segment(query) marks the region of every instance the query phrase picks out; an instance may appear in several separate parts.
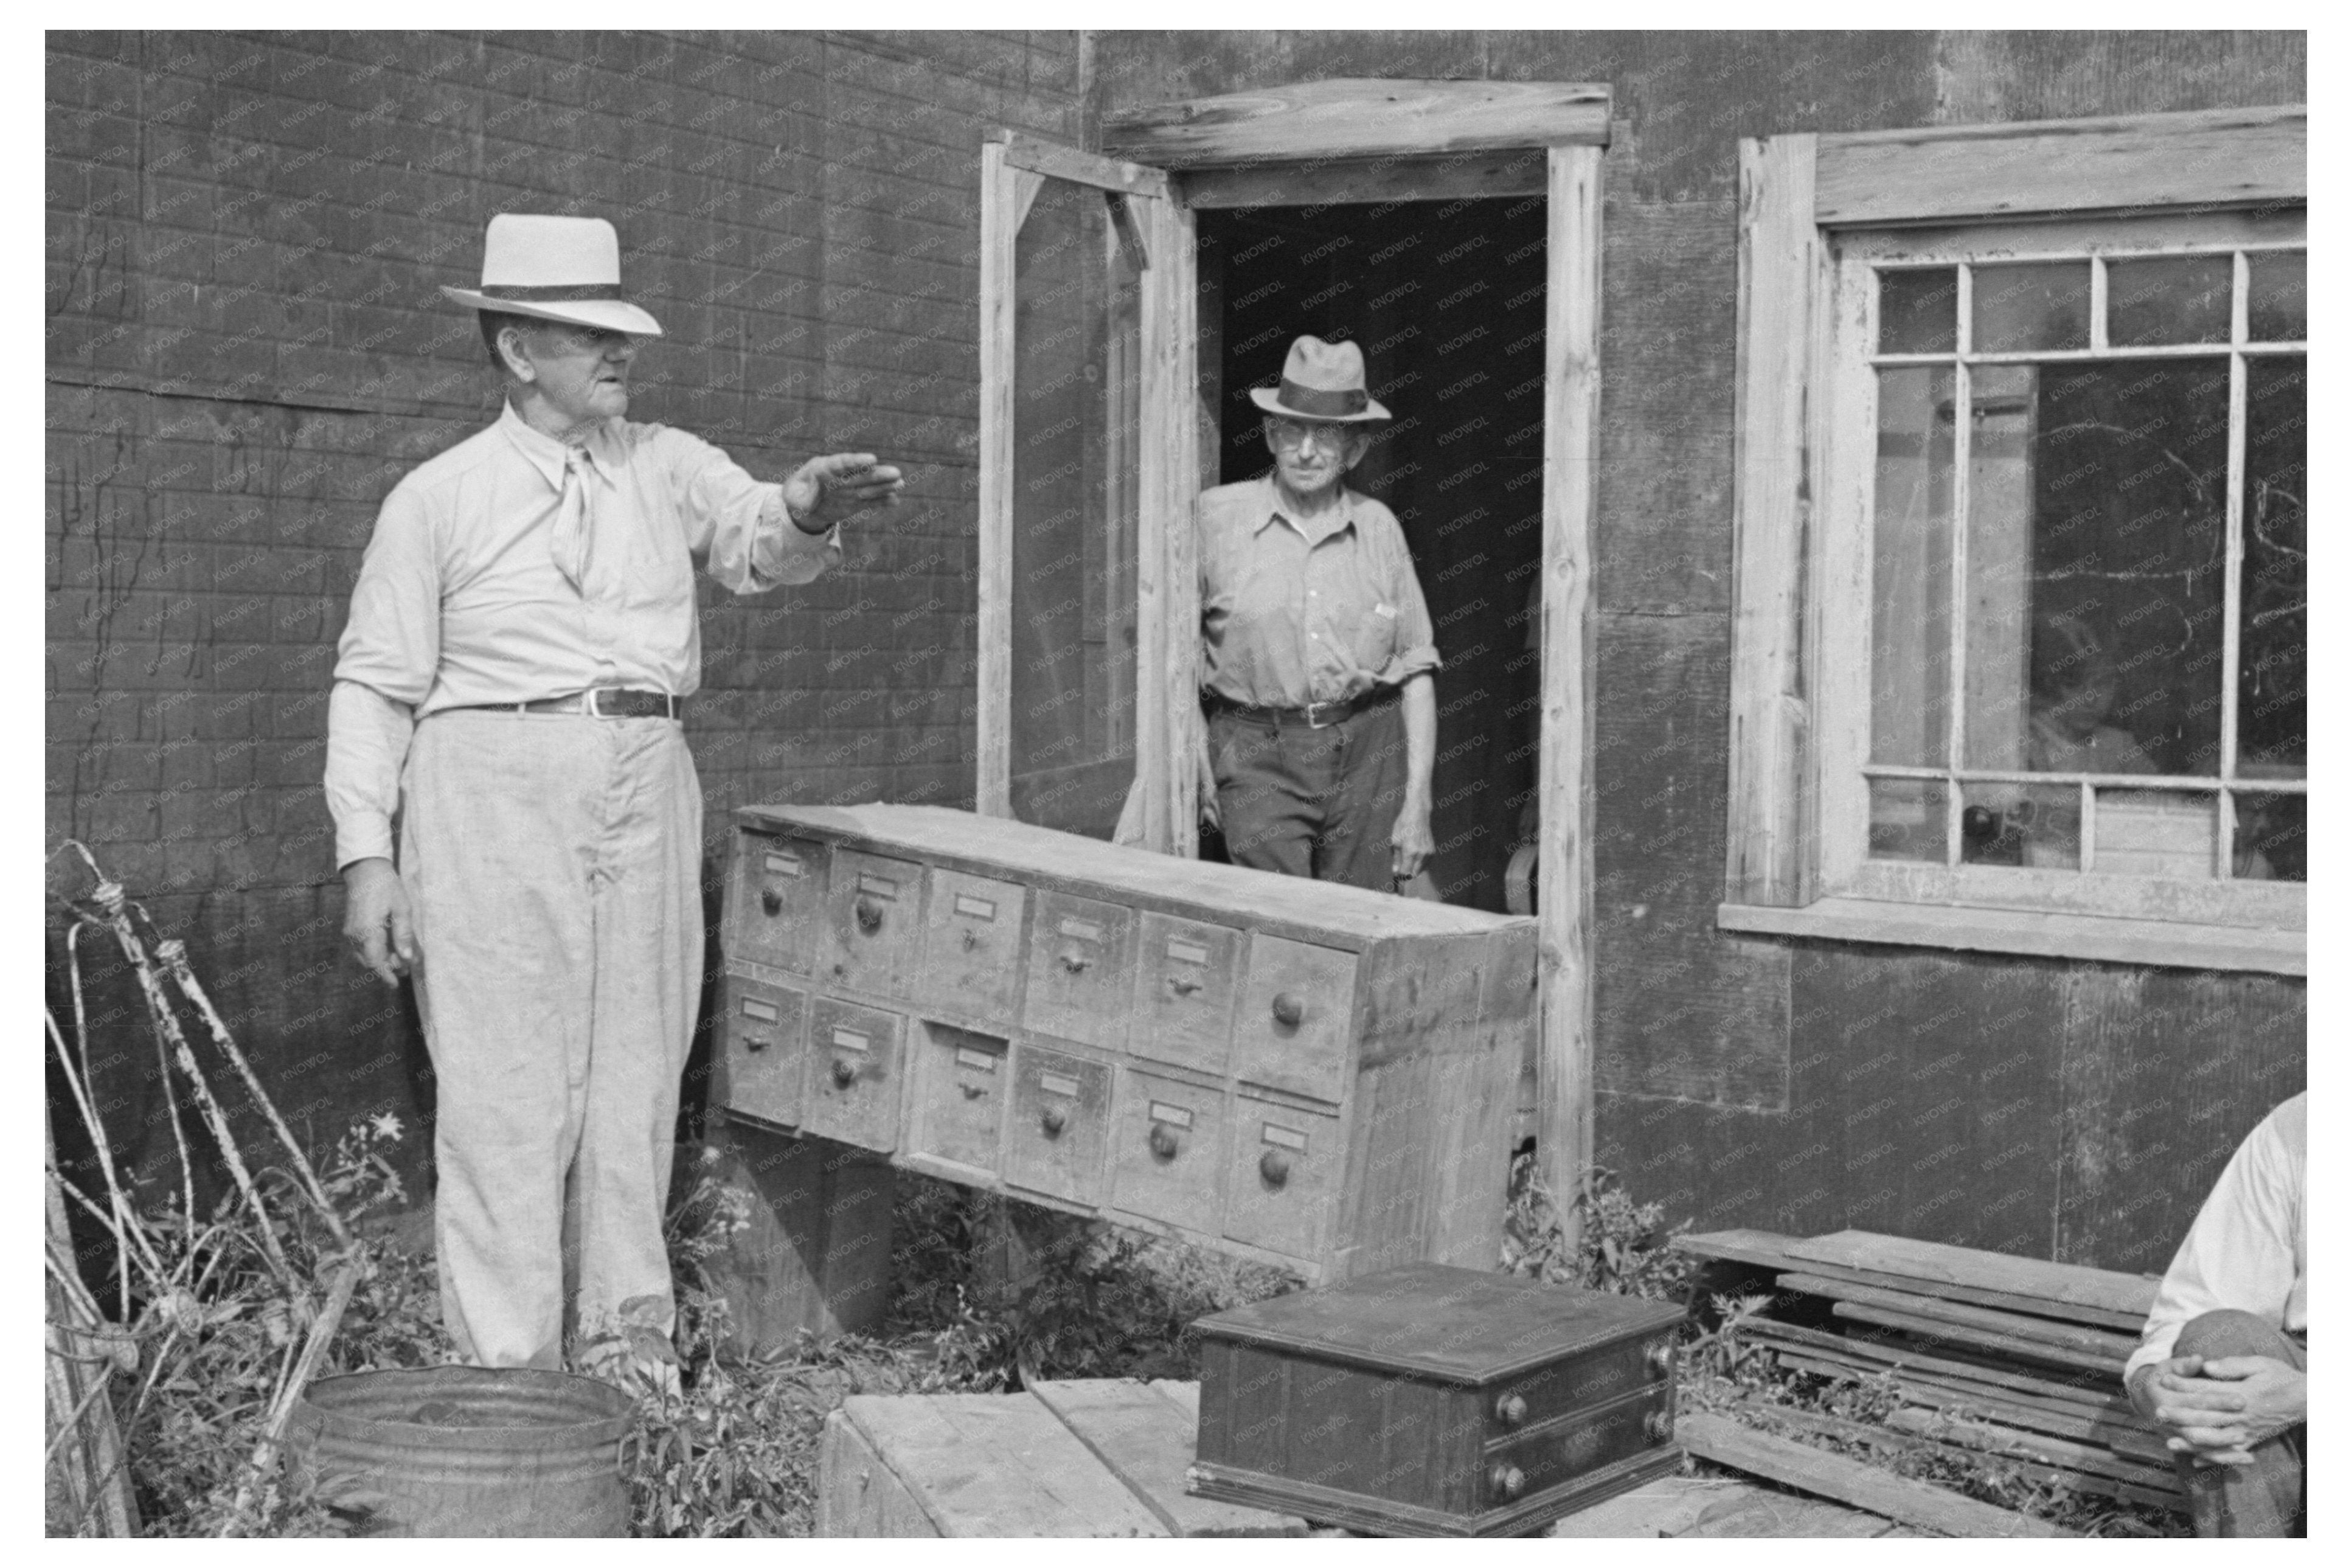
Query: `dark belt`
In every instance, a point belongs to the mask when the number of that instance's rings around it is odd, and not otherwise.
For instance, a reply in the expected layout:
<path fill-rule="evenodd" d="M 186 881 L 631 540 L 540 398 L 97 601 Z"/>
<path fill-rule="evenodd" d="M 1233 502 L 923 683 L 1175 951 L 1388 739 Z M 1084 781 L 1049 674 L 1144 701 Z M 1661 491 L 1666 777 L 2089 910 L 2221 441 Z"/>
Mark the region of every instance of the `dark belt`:
<path fill-rule="evenodd" d="M 658 691 L 620 688 L 599 688 L 560 697 L 517 703 L 463 705 L 466 709 L 525 713 L 562 713 L 608 719 L 659 717 L 681 721 L 686 699 Z"/>
<path fill-rule="evenodd" d="M 1400 687 L 1376 685 L 1353 698 L 1289 709 L 1239 703 L 1213 691 L 1202 691 L 1203 709 L 1212 716 L 1225 715 L 1278 729 L 1283 727 L 1326 728 L 1372 709 L 1387 706 L 1399 700 Z"/>

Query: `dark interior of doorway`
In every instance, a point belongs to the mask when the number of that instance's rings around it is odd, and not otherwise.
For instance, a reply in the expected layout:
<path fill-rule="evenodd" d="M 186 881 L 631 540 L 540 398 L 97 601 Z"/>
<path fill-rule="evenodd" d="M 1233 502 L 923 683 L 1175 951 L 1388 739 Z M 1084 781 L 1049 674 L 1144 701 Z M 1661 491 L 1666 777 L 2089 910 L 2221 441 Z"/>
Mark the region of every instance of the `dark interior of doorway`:
<path fill-rule="evenodd" d="M 1433 789 L 1433 880 L 1446 901 L 1496 911 L 1505 909 L 1504 875 L 1535 777 L 1540 674 L 1528 610 L 1541 556 L 1545 205 L 1541 196 L 1202 211 L 1198 221 L 1202 285 L 1201 381 L 1222 410 L 1217 483 L 1254 479 L 1271 467 L 1248 388 L 1277 384 L 1288 345 L 1300 333 L 1356 342 L 1365 350 L 1371 392 L 1395 416 L 1349 483 L 1386 503 L 1400 519 L 1437 633 L 1439 729 Z"/>

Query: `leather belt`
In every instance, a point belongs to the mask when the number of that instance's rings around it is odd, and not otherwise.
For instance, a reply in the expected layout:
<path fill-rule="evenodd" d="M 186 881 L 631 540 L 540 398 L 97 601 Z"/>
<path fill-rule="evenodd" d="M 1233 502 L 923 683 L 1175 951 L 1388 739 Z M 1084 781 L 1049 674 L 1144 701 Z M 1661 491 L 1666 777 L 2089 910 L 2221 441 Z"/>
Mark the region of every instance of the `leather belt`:
<path fill-rule="evenodd" d="M 1204 709 L 1213 716 L 1222 714 L 1276 728 L 1298 727 L 1312 729 L 1327 728 L 1365 711 L 1398 701 L 1401 688 L 1376 685 L 1353 698 L 1295 708 L 1279 708 L 1240 703 L 1211 690 L 1202 692 Z"/>
<path fill-rule="evenodd" d="M 655 717 L 682 720 L 686 699 L 658 691 L 614 687 L 593 689 L 562 697 L 515 703 L 465 705 L 472 710 L 536 713 L 574 714 L 603 719 L 642 718 Z"/>

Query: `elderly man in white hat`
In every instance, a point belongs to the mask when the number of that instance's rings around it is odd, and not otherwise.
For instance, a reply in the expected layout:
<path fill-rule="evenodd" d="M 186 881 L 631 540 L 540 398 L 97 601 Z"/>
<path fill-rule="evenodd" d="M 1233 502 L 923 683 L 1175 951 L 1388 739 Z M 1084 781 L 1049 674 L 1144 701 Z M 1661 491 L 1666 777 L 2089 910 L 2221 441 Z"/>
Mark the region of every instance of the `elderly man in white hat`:
<path fill-rule="evenodd" d="M 1415 877 L 1433 850 L 1430 817 L 1435 728 L 1433 630 L 1398 521 L 1387 507 L 1344 486 L 1389 411 L 1367 395 L 1364 357 L 1357 344 L 1302 336 L 1292 344 L 1278 387 L 1252 389 L 1275 467 L 1260 479 L 1206 489 L 1198 505 L 1202 634 L 1202 689 L 1215 816 L 1234 863 L 1386 891 Z"/>
<path fill-rule="evenodd" d="M 561 1367 L 570 1274 L 579 1363 L 628 1343 L 623 1325 L 667 1332 L 675 1315 L 662 1226 L 680 1082 L 702 981 L 701 795 L 680 717 L 699 679 L 697 567 L 739 595 L 810 581 L 838 560 L 838 522 L 865 506 L 895 502 L 900 476 L 863 453 L 814 458 L 781 484 L 759 482 L 719 449 L 679 429 L 626 421 L 630 369 L 657 321 L 622 295 L 616 231 L 602 218 L 500 214 L 488 224 L 481 289 L 443 290 L 475 310 L 508 397 L 498 421 L 406 475 L 384 500 L 355 585 L 331 693 L 325 781 L 347 892 L 346 938 L 386 984 L 413 976 L 437 1088 L 436 1229 L 445 1319 L 464 1357 L 483 1365 Z"/>

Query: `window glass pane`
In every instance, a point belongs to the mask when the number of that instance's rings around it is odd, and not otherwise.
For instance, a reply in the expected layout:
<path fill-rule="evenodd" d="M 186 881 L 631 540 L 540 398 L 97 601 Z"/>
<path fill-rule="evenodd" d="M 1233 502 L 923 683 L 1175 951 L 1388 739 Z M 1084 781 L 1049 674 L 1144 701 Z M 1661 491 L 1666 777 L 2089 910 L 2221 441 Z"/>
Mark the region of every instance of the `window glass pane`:
<path fill-rule="evenodd" d="M 2090 263 L 2086 260 L 1981 266 L 1972 268 L 1972 346 L 1979 353 L 2087 349 L 2089 345 Z"/>
<path fill-rule="evenodd" d="M 1885 270 L 1879 273 L 1879 353 L 1948 353 L 1957 349 L 1957 268 Z"/>
<path fill-rule="evenodd" d="M 2305 361 L 2299 355 L 2247 358 L 2246 441 L 2243 508 L 2244 550 L 2241 578 L 2237 765 L 2241 777 L 2304 777 L 2305 758 L 2307 597 L 2305 570 Z"/>
<path fill-rule="evenodd" d="M 2229 255 L 2197 257 L 2177 257 L 2111 261 L 2107 268 L 2108 336 L 2111 346 L 2130 347 L 2183 343 L 2223 343 L 2230 341 L 2233 261 Z"/>
<path fill-rule="evenodd" d="M 1871 858 L 1945 863 L 1948 786 L 1940 780 L 1898 779 L 1873 779 L 1869 781 L 1870 815 L 1869 841 Z"/>
<path fill-rule="evenodd" d="M 1872 759 L 1881 763 L 1942 765 L 1947 756 L 1953 441 L 1953 371 L 1945 365 L 1889 368 L 1878 373 L 1877 469 L 1874 493 Z"/>
<path fill-rule="evenodd" d="M 1973 373 L 1979 452 L 1971 464 L 1968 753 L 1969 765 L 2062 773 L 2212 774 L 2219 769 L 2229 375 L 2224 360 L 2139 360 L 2031 367 L 1980 367 Z"/>
<path fill-rule="evenodd" d="M 1971 782 L 1963 787 L 1963 863 L 2073 869 L 2079 865 L 2080 787 L 2067 784 L 2031 785 Z"/>
<path fill-rule="evenodd" d="M 1134 246 L 1099 190 L 1050 177 L 1045 181 L 1016 238 L 1012 491 L 1010 790 L 1013 814 L 1023 821 L 1108 838 L 1134 773 L 1140 289 Z"/>
<path fill-rule="evenodd" d="M 2096 793 L 2093 870 L 2105 874 L 2210 879 L 2215 875 L 2217 836 L 2216 797 L 2210 795 L 2143 790 L 2101 790 Z"/>
<path fill-rule="evenodd" d="M 2240 795 L 2235 797 L 2236 817 L 2232 876 L 2241 879 L 2306 882 L 2305 858 L 2305 797 L 2301 795 Z"/>
<path fill-rule="evenodd" d="M 2306 335 L 2305 287 L 2306 255 L 2302 251 L 2260 251 L 2248 253 L 2250 279 L 2249 301 L 2249 337 L 2255 342 L 2302 341 Z"/>

